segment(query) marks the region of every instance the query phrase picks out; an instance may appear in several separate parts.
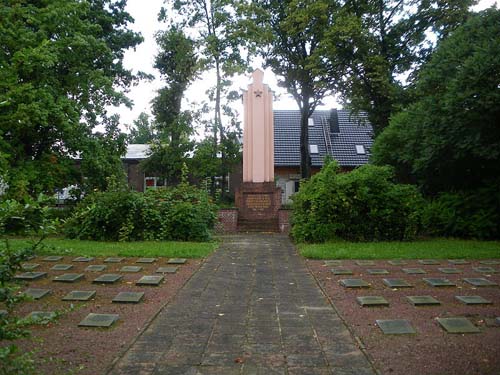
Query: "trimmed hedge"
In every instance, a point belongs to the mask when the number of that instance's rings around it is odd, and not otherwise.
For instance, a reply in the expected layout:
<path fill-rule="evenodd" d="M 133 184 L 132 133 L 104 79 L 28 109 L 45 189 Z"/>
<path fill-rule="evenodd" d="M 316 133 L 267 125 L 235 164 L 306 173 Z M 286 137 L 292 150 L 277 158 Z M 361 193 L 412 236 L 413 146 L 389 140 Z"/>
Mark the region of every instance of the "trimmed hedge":
<path fill-rule="evenodd" d="M 302 183 L 299 192 L 293 196 L 293 218 L 292 235 L 297 242 L 321 242 L 335 238 L 341 238 L 354 241 L 403 240 L 410 240 L 416 236 L 419 225 L 419 213 L 423 203 L 423 199 L 415 186 L 393 183 L 394 177 L 393 170 L 389 167 L 383 166 L 365 165 L 347 173 L 340 173 L 338 164 L 334 160 L 326 163 L 322 170 L 308 181 Z"/>

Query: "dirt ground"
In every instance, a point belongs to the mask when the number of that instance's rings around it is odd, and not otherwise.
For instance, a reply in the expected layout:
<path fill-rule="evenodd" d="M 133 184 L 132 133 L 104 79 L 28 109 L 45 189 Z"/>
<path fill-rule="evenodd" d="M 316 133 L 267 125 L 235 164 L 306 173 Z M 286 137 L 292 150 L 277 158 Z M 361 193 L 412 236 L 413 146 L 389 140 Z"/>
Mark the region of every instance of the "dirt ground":
<path fill-rule="evenodd" d="M 465 265 L 454 265 L 445 260 L 440 260 L 441 265 L 422 265 L 416 260 L 408 260 L 406 265 L 394 266 L 383 260 L 374 261 L 372 266 L 360 266 L 351 260 L 341 260 L 341 266 L 325 265 L 324 261 L 308 260 L 308 266 L 341 315 L 361 342 L 377 368 L 383 374 L 425 375 L 464 374 L 500 374 L 500 325 L 494 320 L 500 316 L 500 286 L 486 287 L 474 287 L 466 283 L 462 278 L 486 278 L 500 285 L 500 265 L 484 265 L 475 260 Z M 480 329 L 480 333 L 470 334 L 449 334 L 442 329 L 436 319 L 444 317 L 466 317 Z M 377 319 L 407 319 L 418 333 L 411 335 L 385 335 L 376 324 Z M 389 303 L 389 307 L 360 307 L 355 298 L 359 296 L 383 296 Z M 418 296 L 429 295 L 440 301 L 442 305 L 415 307 L 407 301 L 406 296 Z M 477 305 L 467 306 L 454 298 L 458 296 L 477 295 L 494 302 L 490 305 Z M 372 287 L 360 289 L 344 288 L 339 281 L 348 278 L 360 278 L 370 283 Z M 445 278 L 456 283 L 457 287 L 430 287 L 421 279 L 425 277 Z M 415 287 L 409 288 L 392 289 L 384 285 L 382 278 L 402 278 Z M 353 275 L 333 275 L 330 269 L 338 267 L 347 268 L 353 271 Z M 403 272 L 401 268 L 423 268 L 427 274 L 410 275 Z M 479 273 L 472 269 L 477 266 L 494 267 L 497 273 Z M 366 269 L 381 268 L 389 271 L 389 275 L 370 275 Z M 461 274 L 445 274 L 439 271 L 438 267 L 449 267 L 461 270 Z"/>
<path fill-rule="evenodd" d="M 52 293 L 37 301 L 23 302 L 15 313 L 23 317 L 33 311 L 58 311 L 62 313 L 56 321 L 45 326 L 30 326 L 32 334 L 30 339 L 19 340 L 15 343 L 25 350 L 34 351 L 38 373 L 50 375 L 65 374 L 97 375 L 105 373 L 113 360 L 125 350 L 162 307 L 169 302 L 176 293 L 199 267 L 203 260 L 189 260 L 186 264 L 180 265 L 176 274 L 165 274 L 165 280 L 158 286 L 136 286 L 134 282 L 144 275 L 156 275 L 155 270 L 161 266 L 166 267 L 168 258 L 159 258 L 152 264 L 136 264 L 137 258 L 126 258 L 120 263 L 104 263 L 104 258 L 97 258 L 89 263 L 73 262 L 74 256 L 67 256 L 56 262 L 44 262 L 41 256 L 29 261 L 41 265 L 33 271 L 49 272 L 47 277 L 31 282 L 23 282 L 24 287 L 50 289 Z M 98 313 L 119 314 L 119 319 L 111 328 L 82 328 L 77 325 L 90 313 Z M 145 292 L 142 302 L 135 304 L 112 303 L 113 296 L 125 291 Z M 88 291 L 95 290 L 97 295 L 88 302 L 61 301 L 62 297 L 72 290 Z M 53 277 L 65 273 L 83 273 L 86 279 L 73 283 L 52 282 Z M 121 280 L 113 284 L 93 284 L 92 280 L 101 275 L 112 273 L 124 275 Z M 107 270 L 100 272 L 89 272 L 83 270 L 90 264 L 103 264 L 107 266 Z M 142 270 L 137 273 L 119 272 L 120 268 L 127 265 L 142 266 Z M 55 264 L 72 264 L 73 268 L 67 271 L 54 271 L 49 269 Z"/>

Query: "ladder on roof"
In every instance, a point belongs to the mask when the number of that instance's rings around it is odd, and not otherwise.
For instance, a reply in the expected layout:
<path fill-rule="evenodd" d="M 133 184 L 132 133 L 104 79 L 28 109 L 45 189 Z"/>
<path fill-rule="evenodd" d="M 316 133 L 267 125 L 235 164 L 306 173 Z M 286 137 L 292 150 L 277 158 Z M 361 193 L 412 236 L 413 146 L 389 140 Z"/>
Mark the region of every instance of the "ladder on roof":
<path fill-rule="evenodd" d="M 333 158 L 333 149 L 331 141 L 330 132 L 330 126 L 329 122 L 326 118 L 322 116 L 321 119 L 321 123 L 323 131 L 323 135 L 325 140 L 326 151 L 326 155 L 332 156 Z"/>

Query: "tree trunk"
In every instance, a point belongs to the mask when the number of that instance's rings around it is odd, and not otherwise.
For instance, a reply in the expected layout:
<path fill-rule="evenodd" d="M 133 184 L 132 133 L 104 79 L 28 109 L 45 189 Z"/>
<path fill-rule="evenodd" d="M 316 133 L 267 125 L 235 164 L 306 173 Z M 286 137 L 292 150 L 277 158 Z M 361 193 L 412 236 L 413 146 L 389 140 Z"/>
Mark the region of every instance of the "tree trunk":
<path fill-rule="evenodd" d="M 300 166 L 301 176 L 302 179 L 309 179 L 311 175 L 311 159 L 309 149 L 308 121 L 310 114 L 310 105 L 308 96 L 304 96 L 302 99 L 301 118 L 301 129 L 300 144 L 301 162 Z"/>

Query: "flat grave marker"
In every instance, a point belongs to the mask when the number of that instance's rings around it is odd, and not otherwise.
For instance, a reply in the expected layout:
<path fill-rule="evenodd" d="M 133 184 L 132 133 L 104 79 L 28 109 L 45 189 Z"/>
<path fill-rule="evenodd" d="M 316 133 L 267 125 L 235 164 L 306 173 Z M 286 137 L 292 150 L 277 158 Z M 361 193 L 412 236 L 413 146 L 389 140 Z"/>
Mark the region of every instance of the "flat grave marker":
<path fill-rule="evenodd" d="M 73 266 L 69 264 L 57 264 L 52 267 L 51 266 L 51 270 L 56 271 L 66 271 L 72 268 Z"/>
<path fill-rule="evenodd" d="M 154 263 L 156 260 L 156 258 L 138 258 L 140 259 L 136 260 L 136 263 Z"/>
<path fill-rule="evenodd" d="M 484 260 L 479 262 L 480 264 L 489 265 L 500 265 L 500 260 Z"/>
<path fill-rule="evenodd" d="M 403 268 L 402 271 L 408 274 L 426 274 L 426 271 L 421 268 Z"/>
<path fill-rule="evenodd" d="M 85 271 L 92 272 L 101 272 L 107 269 L 107 266 L 105 265 L 90 265 L 85 268 Z"/>
<path fill-rule="evenodd" d="M 395 319 L 393 320 L 376 320 L 377 324 L 384 334 L 392 335 L 407 334 L 415 334 L 416 332 L 415 330 L 407 320 L 401 319 Z"/>
<path fill-rule="evenodd" d="M 383 297 L 379 296 L 361 296 L 356 298 L 357 302 L 362 306 L 389 306 L 389 302 Z"/>
<path fill-rule="evenodd" d="M 448 262 L 455 265 L 463 265 L 470 264 L 470 262 L 464 259 L 449 259 Z"/>
<path fill-rule="evenodd" d="M 456 284 L 452 282 L 447 279 L 443 278 L 423 278 L 424 281 L 431 286 L 436 287 L 449 287 L 456 286 Z"/>
<path fill-rule="evenodd" d="M 84 274 L 68 273 L 66 274 L 60 275 L 55 277 L 52 281 L 57 282 L 61 282 L 72 283 L 84 278 Z"/>
<path fill-rule="evenodd" d="M 416 306 L 437 305 L 441 304 L 438 300 L 431 296 L 407 296 L 407 298 L 412 305 Z"/>
<path fill-rule="evenodd" d="M 467 305 L 487 304 L 492 304 L 492 302 L 480 296 L 455 296 L 456 299 L 461 302 Z"/>
<path fill-rule="evenodd" d="M 34 300 L 38 300 L 51 293 L 51 290 L 47 289 L 29 288 L 22 293 L 24 294 L 34 299 Z"/>
<path fill-rule="evenodd" d="M 342 285 L 347 288 L 369 288 L 370 286 L 370 284 L 365 281 L 361 279 L 342 279 L 341 281 L 340 279 L 341 286 Z"/>
<path fill-rule="evenodd" d="M 455 333 L 459 334 L 464 333 L 477 333 L 481 331 L 475 326 L 467 319 L 462 317 L 455 317 L 453 318 L 439 318 L 437 319 L 440 325 L 444 328 L 446 332 L 451 333 Z"/>
<path fill-rule="evenodd" d="M 410 288 L 414 286 L 408 283 L 403 279 L 391 278 L 386 278 L 388 279 L 383 279 L 384 284 L 389 287 L 392 288 Z"/>
<path fill-rule="evenodd" d="M 86 327 L 109 327 L 116 322 L 119 318 L 119 314 L 101 314 L 89 313 L 77 326 Z"/>
<path fill-rule="evenodd" d="M 36 320 L 52 319 L 56 317 L 56 313 L 52 311 L 34 311 L 27 315 L 28 319 L 29 318 Z"/>
<path fill-rule="evenodd" d="M 164 278 L 163 276 L 142 276 L 137 282 L 136 280 L 136 285 L 151 285 L 155 286 L 159 285 Z"/>
<path fill-rule="evenodd" d="M 419 263 L 423 265 L 439 265 L 440 263 L 440 262 L 434 259 L 424 259 L 422 260 L 418 260 Z"/>
<path fill-rule="evenodd" d="M 25 263 L 21 265 L 22 270 L 27 271 L 31 271 L 39 267 L 41 265 L 34 263 Z"/>
<path fill-rule="evenodd" d="M 351 275 L 353 274 L 352 270 L 351 270 L 344 268 L 334 268 L 330 271 L 335 275 Z"/>
<path fill-rule="evenodd" d="M 140 266 L 123 266 L 120 270 L 120 272 L 131 272 L 135 273 L 141 271 L 142 269 L 142 267 Z"/>
<path fill-rule="evenodd" d="M 104 260 L 105 263 L 118 263 L 122 262 L 125 258 L 121 257 L 109 257 Z"/>
<path fill-rule="evenodd" d="M 371 275 L 384 275 L 389 274 L 389 271 L 388 271 L 384 269 L 367 269 L 367 272 Z"/>
<path fill-rule="evenodd" d="M 495 273 L 498 271 L 495 268 L 491 267 L 473 267 L 473 270 L 480 273 Z"/>
<path fill-rule="evenodd" d="M 64 301 L 87 301 L 94 297 L 96 295 L 96 291 L 71 291 L 61 299 Z"/>
<path fill-rule="evenodd" d="M 442 267 L 438 268 L 439 271 L 446 274 L 456 274 L 461 273 L 461 270 L 460 270 L 456 268 L 445 267 Z"/>
<path fill-rule="evenodd" d="M 489 280 L 485 278 L 464 278 L 463 280 L 469 284 L 478 287 L 497 286 L 498 284 Z"/>
<path fill-rule="evenodd" d="M 369 260 L 359 260 L 355 262 L 358 266 L 373 266 L 376 264 L 373 261 Z"/>
<path fill-rule="evenodd" d="M 71 260 L 74 262 L 89 262 L 95 259 L 94 258 L 94 257 L 78 257 Z"/>
<path fill-rule="evenodd" d="M 403 260 L 399 260 L 395 259 L 397 260 L 389 260 L 388 263 L 395 266 L 406 265 L 407 263 L 407 262 Z"/>
<path fill-rule="evenodd" d="M 43 257 L 42 261 L 49 262 L 56 262 L 61 260 L 64 258 L 61 256 L 48 256 L 44 258 Z"/>
<path fill-rule="evenodd" d="M 46 276 L 47 274 L 47 272 L 25 272 L 14 276 L 14 279 L 23 280 L 27 280 L 29 281 L 38 279 Z"/>
<path fill-rule="evenodd" d="M 167 262 L 167 264 L 175 264 L 182 265 L 186 263 L 187 261 L 187 259 L 183 258 L 170 258 Z"/>
<path fill-rule="evenodd" d="M 342 261 L 338 260 L 325 260 L 324 262 L 324 266 L 330 267 L 331 266 L 340 266 L 342 263 Z"/>
<path fill-rule="evenodd" d="M 112 302 L 117 303 L 139 303 L 144 296 L 145 292 L 121 292 L 113 298 Z"/>
<path fill-rule="evenodd" d="M 122 275 L 116 274 L 103 274 L 92 281 L 93 283 L 97 283 L 110 284 L 114 283 L 118 281 L 122 278 Z"/>
<path fill-rule="evenodd" d="M 177 272 L 178 268 L 179 267 L 160 267 L 154 272 L 157 273 L 163 273 L 172 274 Z"/>
<path fill-rule="evenodd" d="M 0 318 L 4 318 L 4 317 L 8 316 L 8 311 L 6 310 L 0 310 Z"/>

